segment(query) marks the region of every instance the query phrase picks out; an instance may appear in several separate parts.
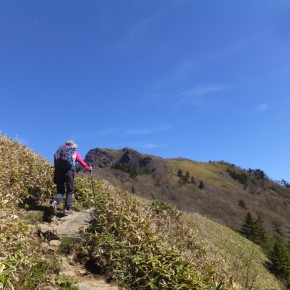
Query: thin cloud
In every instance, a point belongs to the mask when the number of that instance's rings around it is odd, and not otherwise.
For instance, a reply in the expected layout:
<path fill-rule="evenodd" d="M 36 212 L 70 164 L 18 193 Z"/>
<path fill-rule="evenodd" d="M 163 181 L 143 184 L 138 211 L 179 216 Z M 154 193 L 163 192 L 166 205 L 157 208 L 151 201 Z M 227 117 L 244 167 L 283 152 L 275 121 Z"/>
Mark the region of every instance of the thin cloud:
<path fill-rule="evenodd" d="M 174 76 L 175 79 L 186 80 L 190 74 L 198 70 L 204 65 L 215 61 L 229 56 L 249 46 L 259 40 L 267 34 L 266 32 L 261 32 L 261 33 L 250 36 L 236 41 L 224 46 L 221 49 L 210 52 L 203 55 L 197 55 L 193 54 L 189 55 L 181 60 L 180 61 Z"/>
<path fill-rule="evenodd" d="M 149 144 L 144 144 L 139 147 L 142 148 L 147 149 L 162 148 L 168 146 L 164 144 L 160 144 L 148 143 Z"/>
<path fill-rule="evenodd" d="M 266 32 L 261 32 L 261 33 L 253 35 L 235 42 L 227 46 L 220 50 L 213 53 L 208 56 L 210 60 L 213 60 L 225 57 L 231 55 L 237 51 L 239 51 L 250 45 L 258 40 L 259 40 L 267 34 Z"/>
<path fill-rule="evenodd" d="M 119 136 L 140 135 L 146 135 L 158 133 L 164 131 L 168 130 L 172 127 L 170 125 L 166 125 L 166 126 L 154 128 L 146 128 L 134 129 L 114 128 L 110 128 L 97 131 L 89 133 L 79 134 L 72 136 L 73 139 L 78 140 L 86 140 L 109 136 L 114 135 Z"/>
<path fill-rule="evenodd" d="M 169 145 L 167 144 L 161 144 L 150 142 L 146 143 L 142 143 L 137 141 L 132 141 L 134 142 L 126 142 L 126 144 L 123 144 L 123 147 L 134 148 L 136 150 L 148 149 L 161 148 L 166 147 Z"/>
<path fill-rule="evenodd" d="M 111 135 L 116 134 L 121 131 L 119 128 L 108 128 L 110 129 L 105 129 L 89 133 L 79 134 L 72 136 L 73 139 L 78 140 L 87 140 Z"/>
<path fill-rule="evenodd" d="M 208 86 L 192 88 L 181 93 L 176 97 L 177 101 L 177 104 L 190 104 L 199 105 L 206 96 L 214 94 L 227 89 L 228 87 L 229 86 L 219 85 L 210 85 Z"/>
<path fill-rule="evenodd" d="M 265 111 L 269 109 L 269 105 L 265 103 L 266 104 L 262 104 L 256 107 L 255 110 L 256 111 L 261 111 L 259 112 Z"/>
<path fill-rule="evenodd" d="M 159 133 L 157 132 L 165 131 L 171 128 L 171 126 L 169 125 L 166 126 L 157 128 L 150 128 L 136 129 L 128 130 L 123 134 L 126 135 L 145 135 Z"/>
<path fill-rule="evenodd" d="M 146 94 L 146 101 L 155 100 L 172 97 L 177 95 L 179 100 L 178 103 L 186 103 L 199 104 L 202 97 L 208 94 L 226 89 L 226 86 L 211 86 L 203 88 L 196 88 L 188 90 L 180 94 L 176 88 L 188 82 L 193 73 L 197 73 L 204 66 L 208 64 L 230 56 L 259 40 L 266 35 L 266 31 L 261 33 L 249 36 L 226 45 L 218 50 L 209 52 L 202 55 L 190 54 L 178 61 L 175 68 L 164 78 L 156 81 L 154 85 L 150 88 L 148 90 Z"/>
<path fill-rule="evenodd" d="M 144 39 L 145 35 L 147 34 L 150 29 L 150 28 L 154 26 L 154 22 L 152 17 L 147 17 L 149 18 L 144 19 L 128 29 L 121 38 L 114 43 L 111 48 L 114 50 L 119 52 L 121 50 L 127 50 L 138 45 L 140 41 Z"/>

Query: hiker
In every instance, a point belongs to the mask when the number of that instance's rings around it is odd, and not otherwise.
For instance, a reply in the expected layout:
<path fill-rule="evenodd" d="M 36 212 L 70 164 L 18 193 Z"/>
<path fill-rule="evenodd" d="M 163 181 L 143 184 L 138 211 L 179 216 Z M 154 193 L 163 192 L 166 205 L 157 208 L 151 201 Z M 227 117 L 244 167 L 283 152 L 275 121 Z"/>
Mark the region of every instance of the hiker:
<path fill-rule="evenodd" d="M 91 172 L 92 168 L 84 161 L 79 153 L 75 150 L 78 146 L 73 140 L 68 140 L 65 144 L 58 149 L 54 156 L 54 181 L 57 187 L 57 193 L 51 205 L 55 214 L 57 214 L 57 206 L 63 199 L 66 193 L 66 195 L 63 212 L 65 216 L 72 213 L 73 192 L 74 186 L 74 179 L 77 161 L 84 169 Z"/>

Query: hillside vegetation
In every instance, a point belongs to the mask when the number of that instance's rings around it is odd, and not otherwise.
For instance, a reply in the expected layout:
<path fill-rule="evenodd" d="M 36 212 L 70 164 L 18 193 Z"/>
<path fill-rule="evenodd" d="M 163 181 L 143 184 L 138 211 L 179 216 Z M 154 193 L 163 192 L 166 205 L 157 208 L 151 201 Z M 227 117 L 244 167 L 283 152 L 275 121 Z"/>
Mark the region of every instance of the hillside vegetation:
<path fill-rule="evenodd" d="M 135 196 L 100 179 L 94 178 L 93 182 L 94 194 L 89 176 L 80 175 L 76 177 L 75 205 L 78 210 L 95 207 L 91 225 L 82 231 L 82 238 L 78 243 L 71 246 L 70 251 L 74 252 L 76 259 L 89 266 L 93 272 L 106 275 L 109 280 L 114 281 L 126 289 L 276 289 L 285 289 L 267 270 L 265 265 L 269 262 L 259 247 L 228 228 L 195 213 L 183 213 L 170 204 L 157 200 L 150 200 Z M 59 289 L 75 289 L 73 283 L 67 278 L 59 274 L 60 253 L 46 256 L 40 248 L 41 237 L 37 237 L 37 224 L 44 221 L 42 213 L 48 213 L 51 199 L 55 192 L 52 175 L 53 169 L 50 163 L 21 144 L 0 135 L 0 210 L 1 214 L 0 249 L 0 289 L 42 289 L 46 286 L 53 286 Z"/>
<path fill-rule="evenodd" d="M 134 150 L 127 148 L 119 150 L 113 150 L 96 148 L 88 152 L 86 160 L 95 167 L 95 175 L 139 196 L 153 200 L 160 200 L 170 203 L 183 211 L 195 213 L 197 212 L 234 230 L 239 230 L 246 214 L 250 212 L 253 216 L 261 219 L 263 226 L 268 233 L 274 234 L 278 226 L 285 242 L 290 239 L 290 229 L 289 225 L 290 215 L 290 188 L 283 187 L 269 179 L 261 169 L 244 169 L 226 162 L 198 162 L 182 158 L 166 159 L 146 154 L 142 154 Z"/>

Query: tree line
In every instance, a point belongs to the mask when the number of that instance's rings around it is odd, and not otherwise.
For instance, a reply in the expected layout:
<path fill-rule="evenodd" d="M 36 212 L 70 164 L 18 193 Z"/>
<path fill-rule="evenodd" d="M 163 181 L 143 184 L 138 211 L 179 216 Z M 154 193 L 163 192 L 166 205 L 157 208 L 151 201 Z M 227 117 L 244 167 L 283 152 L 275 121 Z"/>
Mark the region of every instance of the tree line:
<path fill-rule="evenodd" d="M 268 258 L 270 262 L 268 266 L 270 271 L 279 279 L 283 282 L 287 289 L 290 289 L 290 241 L 286 242 L 283 239 L 283 233 L 279 224 L 273 224 L 275 235 L 269 235 L 264 229 L 262 225 L 262 218 L 260 217 L 254 218 L 250 212 L 248 211 L 245 216 L 241 228 L 239 232 L 245 237 L 255 243 L 261 247 Z"/>

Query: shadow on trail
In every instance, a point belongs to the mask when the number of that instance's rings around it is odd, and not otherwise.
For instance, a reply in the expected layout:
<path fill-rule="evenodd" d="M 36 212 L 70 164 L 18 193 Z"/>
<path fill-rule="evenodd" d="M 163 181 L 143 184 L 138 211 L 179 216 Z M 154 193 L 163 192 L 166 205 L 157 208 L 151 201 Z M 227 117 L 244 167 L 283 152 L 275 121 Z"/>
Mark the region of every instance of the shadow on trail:
<path fill-rule="evenodd" d="M 39 204 L 33 199 L 27 199 L 22 201 L 24 202 L 18 206 L 27 211 L 38 211 L 43 213 L 42 217 L 42 221 L 45 222 L 50 223 L 54 220 L 53 219 L 55 216 L 58 218 L 64 217 L 63 213 L 59 212 L 56 216 L 55 213 L 54 214 L 53 210 L 49 203 L 47 204 Z"/>

